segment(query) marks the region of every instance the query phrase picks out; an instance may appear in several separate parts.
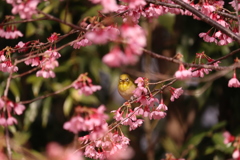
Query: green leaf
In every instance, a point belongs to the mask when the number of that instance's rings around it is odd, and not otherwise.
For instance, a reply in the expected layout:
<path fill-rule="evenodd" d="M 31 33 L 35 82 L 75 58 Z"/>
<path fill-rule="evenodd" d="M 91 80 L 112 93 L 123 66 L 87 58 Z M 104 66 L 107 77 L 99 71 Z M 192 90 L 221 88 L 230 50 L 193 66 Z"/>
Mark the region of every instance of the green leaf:
<path fill-rule="evenodd" d="M 226 121 L 221 121 L 223 122 L 220 122 L 215 125 L 211 128 L 212 131 L 220 129 L 224 127 L 225 125 L 226 127 Z"/>
<path fill-rule="evenodd" d="M 22 145 L 26 143 L 30 137 L 31 136 L 30 133 L 24 132 L 19 132 L 19 131 L 15 133 L 14 136 L 14 140 L 15 146 L 17 144 L 18 145 Z"/>
<path fill-rule="evenodd" d="M 87 96 L 83 95 L 79 95 L 78 91 L 74 89 L 73 88 L 70 92 L 73 99 L 79 102 L 87 104 L 92 104 L 90 105 L 95 104 L 97 104 L 95 105 L 99 104 L 99 101 L 96 96 L 92 95 Z"/>
<path fill-rule="evenodd" d="M 48 119 L 50 112 L 51 106 L 51 102 L 52 98 L 50 97 L 49 97 L 45 99 L 43 103 L 42 118 L 42 126 L 45 127 L 46 127 L 47 123 L 48 123 Z"/>
<path fill-rule="evenodd" d="M 64 21 L 65 22 L 72 23 L 72 17 L 71 13 L 67 12 L 65 11 L 67 10 L 63 10 L 60 15 L 60 19 Z M 64 33 L 68 33 L 71 29 L 71 27 L 62 23 L 60 23 L 60 27 L 61 29 Z"/>
<path fill-rule="evenodd" d="M 27 84 L 28 83 L 32 84 L 32 89 L 34 96 L 37 96 L 38 95 L 44 79 L 41 77 L 37 77 L 34 75 L 30 76 L 29 76 L 27 80 Z"/>
<path fill-rule="evenodd" d="M 32 24 L 34 23 L 29 22 L 28 24 L 27 22 L 26 30 L 26 34 L 25 32 L 26 37 L 29 37 L 35 34 L 36 32 L 36 27 Z"/>
<path fill-rule="evenodd" d="M 205 155 L 207 155 L 213 153 L 215 151 L 215 147 L 211 146 L 208 146 L 205 151 Z"/>
<path fill-rule="evenodd" d="M 69 116 L 70 112 L 72 108 L 73 102 L 73 100 L 71 96 L 68 96 L 65 100 L 63 106 L 63 111 L 65 116 Z"/>
<path fill-rule="evenodd" d="M 12 80 L 10 85 L 10 89 L 13 94 L 15 97 L 15 101 L 19 101 L 20 99 L 20 91 L 18 86 L 19 86 L 16 82 L 15 80 Z"/>
<path fill-rule="evenodd" d="M 177 146 L 173 140 L 169 137 L 167 137 L 162 140 L 162 144 L 166 151 L 170 153 L 171 153 L 177 157 L 179 157 L 180 156 Z"/>
<path fill-rule="evenodd" d="M 202 133 L 200 133 L 195 135 L 189 140 L 188 144 L 190 144 L 196 146 L 199 144 L 206 135 L 208 133 L 204 132 Z"/>
<path fill-rule="evenodd" d="M 34 101 L 36 102 L 31 103 L 25 112 L 24 121 L 24 130 L 28 130 L 29 126 L 33 123 L 37 116 L 39 109 L 39 101 Z"/>
<path fill-rule="evenodd" d="M 161 16 L 159 16 L 159 17 L 158 21 L 159 19 L 159 24 L 165 28 L 171 33 L 173 33 L 173 29 L 175 21 L 175 17 L 177 17 L 173 14 L 165 14 Z"/>
<path fill-rule="evenodd" d="M 92 7 L 91 8 L 87 10 L 88 11 L 84 13 L 81 17 L 85 17 L 84 18 L 89 16 L 92 17 L 90 16 L 94 16 L 98 15 L 98 11 L 102 10 L 102 6 L 100 5 L 94 5 L 96 6 Z"/>

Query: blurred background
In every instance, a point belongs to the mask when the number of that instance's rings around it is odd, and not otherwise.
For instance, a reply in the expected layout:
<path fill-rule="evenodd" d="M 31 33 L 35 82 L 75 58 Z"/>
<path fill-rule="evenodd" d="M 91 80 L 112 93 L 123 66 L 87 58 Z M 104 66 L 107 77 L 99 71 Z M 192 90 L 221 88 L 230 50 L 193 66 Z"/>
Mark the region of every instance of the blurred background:
<path fill-rule="evenodd" d="M 102 86 L 101 90 L 90 96 L 80 96 L 73 88 L 60 94 L 26 105 L 26 112 L 18 118 L 19 122 L 18 126 L 9 128 L 16 145 L 23 146 L 33 154 L 44 153 L 47 144 L 54 141 L 64 145 L 70 145 L 74 139 L 74 135 L 63 129 L 63 124 L 70 119 L 75 107 L 79 105 L 93 107 L 97 107 L 103 104 L 107 107 L 106 113 L 110 115 L 109 123 L 113 120 L 110 111 L 117 109 L 124 101 L 119 95 L 117 91 L 118 76 L 122 73 L 129 73 L 134 79 L 140 76 L 149 78 L 152 83 L 172 77 L 177 69 L 178 65 L 164 60 L 156 59 L 144 54 L 140 58 L 138 63 L 133 66 L 123 66 L 119 68 L 110 68 L 102 62 L 102 58 L 109 50 L 110 44 L 99 46 L 95 45 L 74 49 L 70 46 L 60 50 L 59 67 L 55 68 L 56 78 L 50 79 L 45 79 L 32 74 L 13 79 L 11 83 L 9 98 L 16 101 L 29 100 L 42 95 L 56 91 L 70 84 L 82 73 L 88 72 L 88 76 L 93 79 L 93 84 L 98 84 Z M 171 153 L 177 158 L 183 157 L 187 159 L 206 160 L 222 160 L 230 158 L 234 149 L 223 144 L 222 132 L 227 130 L 236 136 L 240 130 L 240 90 L 235 88 L 229 88 L 227 84 L 232 75 L 231 71 L 219 78 L 213 76 L 217 71 L 212 71 L 210 75 L 200 79 L 196 78 L 186 81 L 178 81 L 172 85 L 176 88 L 183 87 L 184 93 L 181 97 L 173 102 L 170 101 L 170 93 L 168 87 L 164 92 L 163 97 L 168 109 L 166 118 L 159 121 L 145 121 L 144 126 L 130 132 L 123 126 L 123 131 L 131 140 L 131 145 L 135 152 L 134 160 L 147 159 L 151 151 L 155 159 L 165 158 L 165 153 Z M 195 20 L 191 17 L 171 14 L 167 14 L 155 19 L 141 19 L 140 24 L 148 33 L 148 44 L 146 48 L 164 56 L 173 57 L 177 52 L 184 55 L 184 61 L 190 63 L 194 62 L 196 53 L 204 52 L 211 58 L 216 59 L 231 52 L 239 47 L 236 43 L 225 46 L 218 46 L 213 43 L 205 43 L 198 35 L 202 32 L 206 32 L 212 27 L 205 23 Z M 85 17 L 99 15 L 100 6 L 92 5 L 89 1 L 73 0 L 60 1 L 56 0 L 40 3 L 39 9 L 52 15 L 77 25 Z M 17 28 L 26 36 L 13 40 L 0 39 L 0 49 L 10 46 L 14 47 L 19 41 L 26 42 L 32 40 L 38 40 L 42 42 L 47 42 L 47 38 L 54 32 L 64 35 L 72 29 L 51 20 L 43 20 L 17 24 Z M 11 15 L 11 6 L 4 1 L 0 1 L 0 21 L 3 22 L 5 15 Z M 0 72 L 0 94 L 2 96 L 8 74 Z M 225 66 L 231 65 L 238 54 L 221 61 L 220 65 Z M 57 47 L 75 39 L 78 35 L 72 35 L 57 43 Z M 32 68 L 21 63 L 18 75 Z M 148 126 L 152 127 L 151 132 L 146 131 Z M 0 128 L 0 135 L 4 134 L 2 126 Z M 240 71 L 237 70 L 237 77 Z M 20 19 L 16 15 L 16 20 Z"/>

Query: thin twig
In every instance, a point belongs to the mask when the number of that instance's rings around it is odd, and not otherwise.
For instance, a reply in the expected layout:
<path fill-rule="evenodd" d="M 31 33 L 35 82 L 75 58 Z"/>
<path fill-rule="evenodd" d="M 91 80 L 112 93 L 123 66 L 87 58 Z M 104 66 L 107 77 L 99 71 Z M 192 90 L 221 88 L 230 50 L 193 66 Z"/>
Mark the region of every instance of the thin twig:
<path fill-rule="evenodd" d="M 28 104 L 38 100 L 46 98 L 60 93 L 72 87 L 72 84 L 69 85 L 61 89 L 51 93 L 44 95 L 38 97 L 30 100 L 23 101 L 17 102 L 20 104 Z"/>
<path fill-rule="evenodd" d="M 30 19 L 15 21 L 13 21 L 5 23 L 0 23 L 0 26 L 12 25 L 13 24 L 18 24 L 30 22 L 42 20 L 46 20 L 49 18 L 45 17 L 41 17 L 43 18 Z"/>
<path fill-rule="evenodd" d="M 148 50 L 147 49 L 143 49 L 144 53 L 146 53 L 155 58 L 167 60 L 167 61 L 175 63 L 182 64 L 189 67 L 200 68 L 212 69 L 217 70 L 223 70 L 229 68 L 229 66 L 219 66 L 209 65 L 215 62 L 226 58 L 240 51 L 240 49 L 238 49 L 225 56 L 221 57 L 218 59 L 214 61 L 209 63 L 210 64 L 192 64 L 183 62 L 177 59 L 171 57 L 167 57 L 156 53 Z"/>
<path fill-rule="evenodd" d="M 15 78 L 21 77 L 25 75 L 29 74 L 35 71 L 41 67 L 36 67 L 32 69 L 20 74 L 12 76 L 13 80 Z"/>
<path fill-rule="evenodd" d="M 71 23 L 69 23 L 60 19 L 55 17 L 40 10 L 37 11 L 42 14 L 50 20 L 56 21 L 56 22 L 64 24 L 69 26 L 75 29 L 83 31 L 85 31 L 87 30 L 79 26 L 75 25 Z"/>

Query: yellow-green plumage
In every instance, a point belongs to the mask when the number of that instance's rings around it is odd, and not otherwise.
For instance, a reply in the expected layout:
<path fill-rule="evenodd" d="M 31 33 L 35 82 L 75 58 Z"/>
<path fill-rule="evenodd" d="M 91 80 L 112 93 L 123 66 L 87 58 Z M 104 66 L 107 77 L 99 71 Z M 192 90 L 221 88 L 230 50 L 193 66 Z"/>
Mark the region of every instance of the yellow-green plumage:
<path fill-rule="evenodd" d="M 121 74 L 123 75 L 120 75 L 118 87 L 118 91 L 121 96 L 126 100 L 128 100 L 132 97 L 133 93 L 133 92 L 136 88 L 136 85 L 130 77 L 130 76 L 126 74 Z"/>

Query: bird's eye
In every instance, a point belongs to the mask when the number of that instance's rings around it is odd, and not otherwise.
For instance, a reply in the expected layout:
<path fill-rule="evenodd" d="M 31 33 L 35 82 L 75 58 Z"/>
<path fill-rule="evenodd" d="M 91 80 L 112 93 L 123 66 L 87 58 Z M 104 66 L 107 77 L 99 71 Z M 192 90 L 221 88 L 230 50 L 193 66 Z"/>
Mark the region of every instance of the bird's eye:
<path fill-rule="evenodd" d="M 129 81 L 128 77 L 126 80 L 127 81 Z"/>

